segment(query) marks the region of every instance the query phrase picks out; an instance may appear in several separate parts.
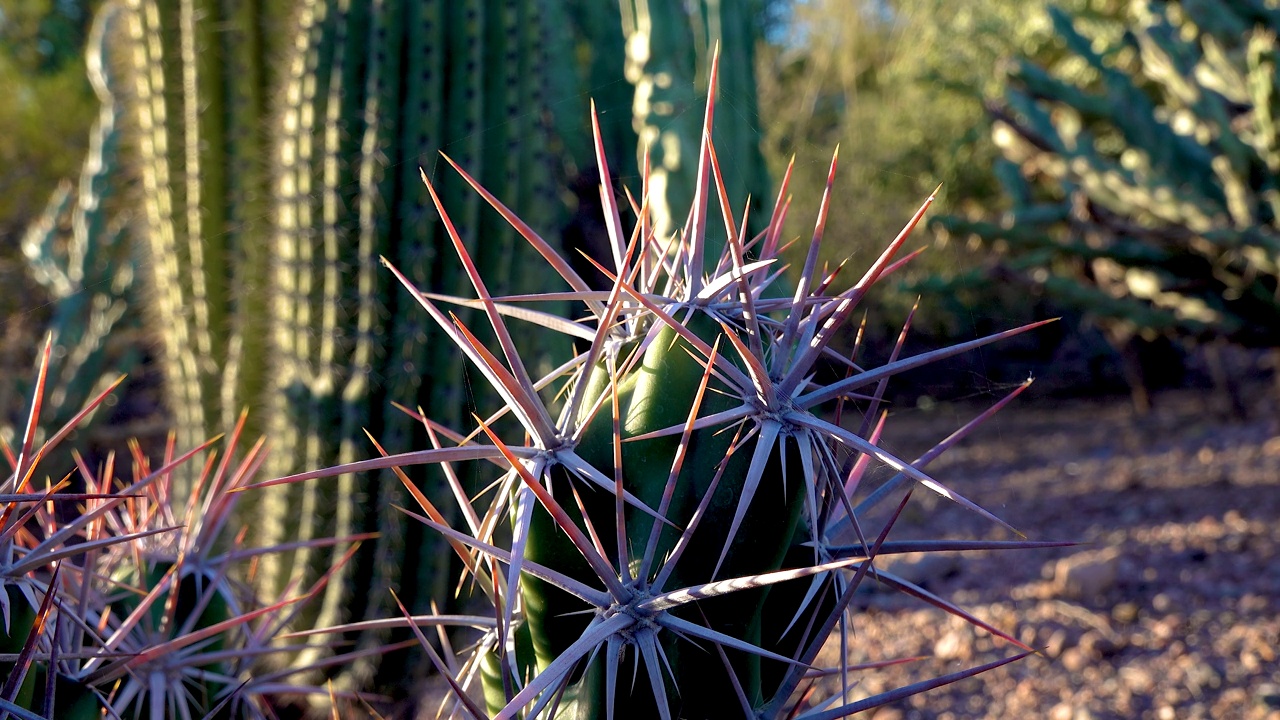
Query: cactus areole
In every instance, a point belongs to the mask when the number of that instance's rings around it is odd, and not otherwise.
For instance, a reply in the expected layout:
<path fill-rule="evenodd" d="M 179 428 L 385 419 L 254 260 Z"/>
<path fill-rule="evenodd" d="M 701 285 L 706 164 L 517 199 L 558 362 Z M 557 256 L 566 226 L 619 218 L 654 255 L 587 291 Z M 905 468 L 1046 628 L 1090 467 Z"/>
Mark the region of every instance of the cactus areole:
<path fill-rule="evenodd" d="M 786 204 L 779 202 L 764 233 L 747 238 L 745 218 L 734 218 L 711 138 L 716 76 L 713 63 L 692 209 L 681 230 L 669 237 L 655 235 L 647 203 L 648 178 L 631 208 L 619 208 L 611 182 L 597 125 L 596 146 L 613 260 L 610 291 L 594 291 L 544 240 L 460 167 L 453 166 L 542 256 L 571 289 L 564 293 L 492 297 L 430 180 L 427 186 L 477 295 L 475 299 L 420 292 L 391 262 L 386 264 L 506 403 L 463 435 L 422 417 L 435 447 L 293 475 L 268 484 L 309 482 L 350 472 L 427 463 L 441 466 L 459 505 L 457 528 L 400 473 L 420 507 L 404 511 L 444 535 L 466 568 L 466 584 L 492 601 L 492 619 L 440 615 L 408 617 L 427 655 L 455 689 L 444 712 L 491 718 L 839 718 L 1005 664 L 1028 653 L 1028 647 L 940 597 L 871 564 L 882 553 L 1040 547 L 1028 540 L 894 542 L 887 533 L 915 488 L 924 487 L 1008 527 L 922 468 L 997 408 L 983 414 L 913 463 L 880 448 L 885 382 L 894 374 L 1036 327 L 1029 325 L 913 357 L 900 357 L 901 341 L 883 365 L 865 368 L 831 346 L 874 283 L 911 259 L 895 257 L 930 203 L 924 204 L 861 280 L 841 292 L 816 266 L 831 191 L 834 160 L 817 226 L 793 289 L 778 291 L 785 272 L 778 258 Z M 982 665 L 860 701 L 848 695 L 860 669 L 839 658 L 830 672 L 818 668 L 819 652 L 830 637 L 849 647 L 849 601 L 863 580 L 879 582 L 962 618 L 1001 639 L 998 657 Z M 531 377 L 507 328 L 513 318 L 573 337 L 586 351 L 543 377 Z M 452 464 L 477 459 L 499 469 L 492 490 L 469 498 Z M 445 659 L 422 630 L 445 624 L 481 632 L 445 649 L 468 648 L 469 656 Z M 484 344 L 442 302 L 481 309 L 497 342 Z M 542 300 L 585 305 L 581 319 L 564 319 L 536 309 Z M 873 489 L 861 480 L 872 462 L 889 466 L 897 475 Z M 840 379 L 824 384 L 814 374 L 819 363 L 838 368 Z M 628 232 L 621 221 L 625 210 L 637 220 Z M 709 225 L 709 208 L 719 206 L 719 219 Z"/>

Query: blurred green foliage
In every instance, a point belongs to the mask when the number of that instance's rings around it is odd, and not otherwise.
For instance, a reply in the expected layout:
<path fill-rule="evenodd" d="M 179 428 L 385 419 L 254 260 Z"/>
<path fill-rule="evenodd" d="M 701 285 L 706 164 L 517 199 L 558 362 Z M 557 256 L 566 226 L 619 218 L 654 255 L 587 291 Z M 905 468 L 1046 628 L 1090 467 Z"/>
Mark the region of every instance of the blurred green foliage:
<path fill-rule="evenodd" d="M 76 175 L 88 145 L 88 131 L 96 116 L 97 102 L 84 71 L 83 51 L 96 2 L 56 0 L 0 0 L 0 98 L 0 168 L 0 246 L 5 257 L 16 249 L 16 237 L 40 212 L 60 180 Z"/>
<path fill-rule="evenodd" d="M 98 115 L 99 104 L 85 72 L 84 50 L 95 8 L 101 3 L 94 0 L 0 0 L 0 99 L 0 207 L 0 285 L 6 289 L 0 293 L 0 371 L 22 380 L 32 376 L 38 336 L 59 311 L 50 303 L 60 292 L 28 272 L 28 260 L 23 257 L 24 236 L 55 203 L 68 183 L 79 174 L 91 139 L 90 129 Z M 30 399 L 22 382 L 0 382 L 0 428 L 26 411 Z M 65 216 L 50 217 L 51 231 L 70 225 Z M 66 256 L 65 241 L 53 241 L 48 252 Z"/>
<path fill-rule="evenodd" d="M 775 28 L 761 58 L 761 106 L 766 112 L 766 154 L 772 174 L 779 178 L 792 154 L 796 159 L 787 235 L 808 240 L 834 144 L 841 146 L 836 196 L 826 228 L 828 261 L 836 263 L 852 255 L 851 267 L 865 264 L 887 238 L 894 237 L 913 210 L 941 183 L 943 187 L 931 214 L 996 212 L 1007 205 L 993 170 L 1000 152 L 991 140 L 982 98 L 998 89 L 993 69 L 1003 57 L 1017 54 L 1051 61 L 1064 53 L 1054 41 L 1045 1 L 1001 0 L 979 3 L 958 3 L 945 0 L 886 0 L 882 1 L 808 0 L 773 4 Z M 1024 297 L 1001 296 L 997 289 L 985 284 L 924 297 L 925 311 L 917 315 L 918 329 L 947 336 L 970 334 L 975 316 L 1023 317 L 1028 306 Z M 943 238 L 920 234 L 914 245 L 934 245 L 905 271 L 899 294 L 885 299 L 894 310 L 880 314 L 887 323 L 899 322 L 916 296 L 918 279 L 940 275 L 949 278 L 981 258 Z M 1071 0 L 1066 4 L 1101 21 L 1118 13 L 1118 1 Z M 897 333 L 886 325 L 881 333 Z"/>
<path fill-rule="evenodd" d="M 81 167 L 77 184 L 65 179 L 53 194 L 40 218 L 29 225 L 21 241 L 29 277 L 39 284 L 50 301 L 41 308 L 49 310 L 45 328 L 54 342 L 43 414 L 55 429 L 67 422 L 99 392 L 119 376 L 130 372 L 139 359 L 136 337 L 142 322 L 139 312 L 128 312 L 135 299 L 133 281 L 136 268 L 127 237 L 129 214 L 123 201 L 127 185 L 121 177 L 122 111 L 114 90 L 118 73 L 109 51 L 110 39 L 118 32 L 119 14 L 113 6 L 98 14 L 87 44 L 85 63 L 100 105 L 98 118 L 91 131 L 89 147 Z M 82 427 L 102 430 L 107 423 L 86 423 Z M 22 387 L 25 376 L 19 373 L 17 386 Z M 24 400 L 31 390 L 24 387 Z"/>

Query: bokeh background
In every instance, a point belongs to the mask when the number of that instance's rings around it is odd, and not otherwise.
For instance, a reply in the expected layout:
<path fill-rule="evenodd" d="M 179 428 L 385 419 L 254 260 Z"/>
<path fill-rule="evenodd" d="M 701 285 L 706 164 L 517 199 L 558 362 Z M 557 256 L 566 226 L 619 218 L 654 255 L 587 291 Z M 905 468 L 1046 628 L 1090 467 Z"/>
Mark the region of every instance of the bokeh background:
<path fill-rule="evenodd" d="M 189 21 L 212 59 L 233 70 L 184 107 L 180 26 L 187 3 L 0 0 L 0 420 L 6 442 L 23 420 L 40 339 L 54 332 L 53 417 L 65 420 L 102 383 L 128 372 L 128 383 L 78 436 L 80 450 L 98 458 L 136 435 L 156 454 L 172 428 L 188 440 L 213 431 L 248 403 L 291 463 L 321 464 L 358 452 L 349 438 L 310 442 L 334 396 L 316 388 L 366 382 L 368 406 L 422 402 L 460 414 L 473 402 L 431 354 L 403 349 L 427 334 L 393 299 L 369 300 L 381 326 L 362 324 L 361 296 L 342 296 L 333 324 L 305 324 L 329 300 L 303 282 L 310 255 L 257 256 L 259 248 L 357 241 L 366 227 L 427 281 L 449 286 L 452 269 L 431 248 L 438 239 L 416 171 L 441 172 L 435 150 L 446 149 L 506 200 L 537 211 L 535 229 L 572 250 L 600 247 L 585 107 L 595 98 L 620 183 L 639 192 L 638 146 L 650 141 L 674 205 L 699 121 L 710 44 L 723 42 L 717 148 L 735 197 L 763 220 L 792 161 L 787 237 L 808 241 L 835 146 L 840 163 L 822 261 L 857 275 L 939 184 L 929 223 L 911 242 L 926 251 L 884 287 L 868 315 L 860 352 L 882 359 L 917 301 L 908 353 L 1055 316 L 1053 327 L 905 377 L 890 389 L 898 448 L 921 448 L 1030 375 L 1038 378 L 1023 407 L 993 422 L 940 469 L 972 479 L 972 496 L 1039 538 L 1093 541 L 1085 552 L 1044 552 L 1011 568 L 974 562 L 921 570 L 920 580 L 972 601 L 1046 648 L 1044 657 L 886 709 L 874 717 L 1280 718 L 1277 543 L 1280 514 L 1280 294 L 1280 81 L 1275 77 L 1280 10 L 1271 0 L 1062 0 L 777 0 L 545 3 L 556 18 L 517 15 L 516 3 L 415 3 L 445 34 L 396 37 L 382 17 L 351 12 L 342 37 L 371 37 L 334 58 L 316 50 L 318 91 L 307 97 L 264 91 L 294 78 L 291 32 L 321 48 L 337 11 L 318 1 L 251 18 L 199 4 Z M 983 640 L 918 630 L 921 610 L 868 596 L 864 637 L 945 663 L 970 659 Z M 251 296 L 288 276 L 297 282 L 262 298 L 288 296 L 297 327 L 277 365 L 254 366 Z M 358 349 L 364 334 L 388 335 L 377 364 L 326 369 L 305 338 Z M 173 217 L 157 209 L 156 108 L 169 108 L 172 178 Z M 314 169 L 289 165 L 306 134 L 287 124 L 311 98 L 318 114 Z M 531 289 L 511 248 L 485 261 L 514 289 Z M 170 274 L 161 236 L 212 247 L 197 272 L 190 246 L 172 252 L 185 263 Z M 202 272 L 215 279 L 171 302 L 168 287 Z M 212 398 L 229 367 L 238 369 L 232 403 Z M 209 350 L 184 367 L 178 345 L 200 348 L 203 327 Z M 476 238 L 502 235 L 472 208 Z M 345 254 L 330 265 L 356 277 L 362 260 Z M 391 427 L 377 409 L 353 426 Z M 135 30 L 128 13 L 157 12 Z M 171 336 L 185 322 L 195 329 L 184 341 Z M 966 518 L 942 515 L 963 535 Z M 652 55 L 637 59 L 639 37 Z"/>

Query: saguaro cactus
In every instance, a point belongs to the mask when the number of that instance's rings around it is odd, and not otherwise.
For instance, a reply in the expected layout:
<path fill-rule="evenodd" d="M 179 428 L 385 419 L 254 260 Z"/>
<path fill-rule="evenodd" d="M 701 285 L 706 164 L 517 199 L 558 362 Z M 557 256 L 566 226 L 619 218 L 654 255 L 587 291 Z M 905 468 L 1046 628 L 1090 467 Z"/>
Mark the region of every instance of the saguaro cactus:
<path fill-rule="evenodd" d="M 580 79 L 599 80 L 607 59 L 600 49 L 622 46 L 619 15 L 597 11 L 568 20 L 571 3 L 524 0 L 307 0 L 293 4 L 235 4 L 128 0 L 134 73 L 133 101 L 145 194 L 149 281 L 155 291 L 154 322 L 163 334 L 170 397 L 184 444 L 191 445 L 229 425 L 243 406 L 251 407 L 250 433 L 269 433 L 275 473 L 353 460 L 366 448 L 365 429 L 394 447 L 427 437 L 420 425 L 394 411 L 390 403 L 431 408 L 436 419 L 459 421 L 474 400 L 461 366 L 433 327 L 375 266 L 380 254 L 409 269 L 413 283 L 437 292 L 459 293 L 467 280 L 438 218 L 424 203 L 418 172 L 435 176 L 442 150 L 510 200 L 531 225 L 547 232 L 561 221 L 555 186 L 566 166 L 584 166 L 590 154 L 571 163 L 560 155 L 568 117 L 583 118 L 589 94 Z M 413 602 L 422 587 L 440 588 L 447 559 L 425 548 L 422 529 L 389 512 L 402 491 L 385 473 L 352 474 L 332 488 L 282 487 L 266 494 L 252 519 L 257 541 L 271 545 L 376 529 L 382 534 L 328 591 L 311 622 L 324 624 L 377 612 L 390 584 Z M 497 291 L 541 291 L 546 273 L 529 272 L 523 245 L 501 219 L 479 213 L 481 200 L 447 177 L 439 190 L 466 228 L 462 241 Z M 331 555 L 305 547 L 265 559 L 259 572 L 265 593 L 277 592 L 291 581 L 312 579 L 331 565 Z M 564 61 L 576 29 L 609 27 L 613 30 L 597 47 L 589 70 Z M 626 87 L 619 56 L 613 82 Z M 687 14 L 670 17 L 673 28 L 691 22 Z"/>
<path fill-rule="evenodd" d="M 417 191 L 419 166 L 431 171 L 442 148 L 480 168 L 486 180 L 506 189 L 544 227 L 554 219 L 546 92 L 557 29 L 555 17 L 526 2 L 351 2 L 336 0 L 236 6 L 132 0 L 129 5 L 135 81 L 134 108 L 139 129 L 155 319 L 164 336 L 167 371 L 181 441 L 190 445 L 230 424 L 242 407 L 252 407 L 250 431 L 270 434 L 275 473 L 356 457 L 364 428 L 397 439 L 396 427 L 413 428 L 413 422 L 390 423 L 391 400 L 464 412 L 469 401 L 458 363 L 432 357 L 429 330 L 372 270 L 380 253 L 420 269 L 423 285 L 453 290 L 458 263 L 439 252 L 440 224 L 424 212 Z M 370 475 L 348 478 L 336 494 L 269 494 L 253 519 L 256 541 L 271 545 L 380 528 L 382 538 L 344 582 L 333 584 L 313 622 L 363 616 L 369 605 L 390 600 L 381 589 L 392 582 L 413 598 L 415 585 L 430 582 L 435 569 L 423 566 L 422 577 L 399 577 L 404 552 L 417 553 L 420 534 L 391 525 L 385 509 L 395 496 Z M 481 223 L 467 240 L 503 288 L 537 287 L 540 278 L 523 273 L 510 234 Z M 290 581 L 313 579 L 330 566 L 332 558 L 305 549 L 272 557 L 262 568 L 263 593 L 276 594 Z"/>
<path fill-rule="evenodd" d="M 390 423 L 391 401 L 434 408 L 460 417 L 472 401 L 458 363 L 439 351 L 435 332 L 393 295 L 387 279 L 376 272 L 377 256 L 396 257 L 419 268 L 417 280 L 425 286 L 453 293 L 463 275 L 458 264 L 442 252 L 443 233 L 438 220 L 425 212 L 418 194 L 420 167 L 432 173 L 441 149 L 473 163 L 486 178 L 509 189 L 544 228 L 556 218 L 547 118 L 547 92 L 554 19 L 535 12 L 533 3 L 438 3 L 352 5 L 315 3 L 304 11 L 288 80 L 275 188 L 273 343 L 277 356 L 270 402 L 270 434 L 287 453 L 277 472 L 359 457 L 369 445 L 361 429 L 382 433 L 393 445 L 410 442 L 415 424 L 406 417 Z M 413 529 L 396 525 L 388 508 L 397 496 L 374 475 L 349 478 L 331 494 L 281 492 L 271 498 L 264 519 L 297 519 L 271 526 L 270 543 L 378 528 L 383 535 L 371 577 L 360 581 L 381 589 L 404 566 L 405 552 L 417 559 L 421 538 Z M 525 272 L 514 234 L 480 221 L 466 241 L 498 283 L 512 291 L 537 290 L 542 279 Z M 417 577 L 398 577 L 400 588 L 411 598 L 419 584 L 433 585 L 446 567 L 424 558 Z M 337 587 L 326 599 L 322 622 L 342 617 L 341 608 L 365 602 Z M 280 582 L 309 564 L 311 576 L 325 570 L 331 559 L 298 555 L 292 571 L 275 573 Z M 464 212 L 478 218 L 477 203 Z M 371 602 L 390 601 L 383 591 Z"/>

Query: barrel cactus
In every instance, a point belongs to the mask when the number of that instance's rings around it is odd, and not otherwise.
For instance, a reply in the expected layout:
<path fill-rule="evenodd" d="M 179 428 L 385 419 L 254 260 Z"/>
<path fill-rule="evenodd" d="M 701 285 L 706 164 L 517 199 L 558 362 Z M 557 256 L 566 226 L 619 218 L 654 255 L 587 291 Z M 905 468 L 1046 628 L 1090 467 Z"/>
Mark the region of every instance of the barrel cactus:
<path fill-rule="evenodd" d="M 874 566 L 875 557 L 903 552 L 1025 548 L 1050 544 L 1024 540 L 898 542 L 888 532 L 916 487 L 934 492 L 1009 527 L 970 500 L 924 472 L 925 465 L 989 414 L 985 414 L 912 463 L 879 446 L 885 382 L 895 374 L 1034 328 L 1038 323 L 911 357 L 899 357 L 900 345 L 880 367 L 865 368 L 832 349 L 845 323 L 875 284 L 915 256 L 896 257 L 930 203 L 925 203 L 862 279 L 841 293 L 815 265 L 836 168 L 834 160 L 816 229 L 795 286 L 785 291 L 779 257 L 785 204 L 780 202 L 763 233 L 751 237 L 727 198 L 711 135 L 716 77 L 713 69 L 701 136 L 697 180 L 688 217 L 672 236 L 655 235 L 645 184 L 631 208 L 639 221 L 626 230 L 597 130 L 597 152 L 613 256 L 610 291 L 593 290 L 544 239 L 452 160 L 463 178 L 541 254 L 569 291 L 501 297 L 491 292 L 432 180 L 423 178 L 475 291 L 471 299 L 423 291 L 387 258 L 383 262 L 504 401 L 462 434 L 422 416 L 436 447 L 295 474 L 257 486 L 323 483 L 344 473 L 394 467 L 419 507 L 402 511 L 445 536 L 466 569 L 464 582 L 492 602 L 492 617 L 409 614 L 397 622 L 414 627 L 429 659 L 451 679 L 453 711 L 475 717 L 750 718 L 840 717 L 1003 665 L 1031 651 L 1023 643 L 921 587 Z M 841 659 L 825 701 L 796 700 L 830 634 L 852 643 L 845 619 L 859 584 L 872 580 L 921 599 L 1003 638 L 1016 651 L 996 661 L 860 701 L 846 696 L 857 670 Z M 514 318 L 578 339 L 586 350 L 548 374 L 531 373 L 507 323 Z M 462 525 L 449 522 L 440 499 L 415 490 L 400 467 L 438 464 L 452 487 Z M 421 627 L 459 625 L 479 634 L 464 660 L 434 647 Z M 469 460 L 496 466 L 498 477 L 481 500 L 465 494 L 453 465 Z M 491 351 L 444 303 L 480 309 L 501 350 Z M 568 300 L 586 308 L 584 319 L 566 319 L 538 308 L 535 302 Z M 894 469 L 895 477 L 873 489 L 862 478 L 872 461 Z M 819 381 L 822 366 L 841 368 L 844 379 Z M 826 410 L 844 407 L 834 422 Z"/>

